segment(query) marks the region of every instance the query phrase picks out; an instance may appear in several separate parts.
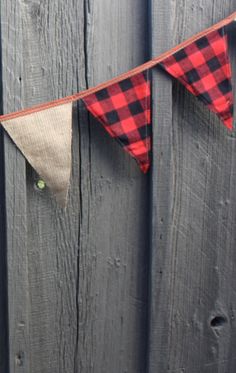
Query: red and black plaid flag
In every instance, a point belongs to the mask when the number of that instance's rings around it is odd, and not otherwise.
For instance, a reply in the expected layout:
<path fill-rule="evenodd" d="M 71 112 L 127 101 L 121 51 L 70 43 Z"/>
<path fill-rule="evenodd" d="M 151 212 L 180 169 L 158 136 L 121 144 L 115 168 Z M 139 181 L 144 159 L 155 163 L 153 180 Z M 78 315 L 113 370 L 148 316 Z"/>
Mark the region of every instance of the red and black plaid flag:
<path fill-rule="evenodd" d="M 146 73 L 140 73 L 132 77 L 110 86 L 86 97 L 83 100 L 87 108 L 103 125 L 109 134 L 118 141 L 125 151 L 135 158 L 141 169 L 145 173 L 148 171 L 150 164 L 151 139 L 150 134 L 151 121 L 150 108 L 150 83 Z"/>
<path fill-rule="evenodd" d="M 209 109 L 217 114 L 223 122 L 227 128 L 232 129 L 233 123 L 233 99 L 231 79 L 231 68 L 228 55 L 228 49 L 227 36 L 223 27 L 222 29 L 214 31 L 190 44 L 164 60 L 160 64 L 165 70 L 180 81 L 189 91 L 200 99 Z"/>

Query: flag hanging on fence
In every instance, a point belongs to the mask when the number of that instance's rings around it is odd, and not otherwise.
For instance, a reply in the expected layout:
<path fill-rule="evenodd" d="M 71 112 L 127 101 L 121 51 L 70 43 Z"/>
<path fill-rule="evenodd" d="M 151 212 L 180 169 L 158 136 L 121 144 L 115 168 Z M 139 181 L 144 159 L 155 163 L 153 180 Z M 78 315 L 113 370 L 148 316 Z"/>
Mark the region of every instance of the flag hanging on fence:
<path fill-rule="evenodd" d="M 218 115 L 228 129 L 232 129 L 233 123 L 233 99 L 231 79 L 231 67 L 228 55 L 228 49 L 227 36 L 224 27 L 220 29 L 212 32 L 207 35 L 202 37 L 163 60 L 160 64 L 166 71 L 181 82 L 189 91 L 200 99 L 210 110 Z"/>
<path fill-rule="evenodd" d="M 160 66 L 172 76 L 178 80 L 213 112 L 217 114 L 228 129 L 232 129 L 233 123 L 233 99 L 231 79 L 231 67 L 228 54 L 228 44 L 226 32 L 226 26 L 236 20 L 236 11 L 228 17 L 159 56 L 121 75 L 82 92 L 15 113 L 1 115 L 0 122 L 32 166 L 44 180 L 62 206 L 66 205 L 71 169 L 72 102 L 82 99 L 87 109 L 97 120 L 101 122 L 105 129 L 137 162 L 141 170 L 146 173 L 150 167 L 151 141 L 151 94 L 149 72 L 154 66 Z"/>
<path fill-rule="evenodd" d="M 65 208 L 69 186 L 71 169 L 71 148 L 72 126 L 72 103 L 68 103 L 62 105 L 18 117 L 1 122 L 4 128 L 25 157 L 38 174 L 42 177 L 50 189 L 61 206 Z"/>
<path fill-rule="evenodd" d="M 148 72 L 144 72 L 110 86 L 86 97 L 83 100 L 87 108 L 95 118 L 101 122 L 109 134 L 118 141 L 125 151 L 135 158 L 141 170 L 145 173 L 148 171 L 150 164 L 150 154 L 151 144 L 150 129 L 151 125 L 150 104 L 150 82 L 148 78 Z"/>

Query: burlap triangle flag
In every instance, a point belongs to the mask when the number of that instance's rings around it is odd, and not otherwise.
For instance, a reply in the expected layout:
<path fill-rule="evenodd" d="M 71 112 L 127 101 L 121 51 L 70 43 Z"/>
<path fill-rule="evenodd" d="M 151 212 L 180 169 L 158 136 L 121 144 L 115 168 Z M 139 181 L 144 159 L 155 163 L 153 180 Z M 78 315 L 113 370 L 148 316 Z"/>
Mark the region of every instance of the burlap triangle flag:
<path fill-rule="evenodd" d="M 30 164 L 45 182 L 52 192 L 58 202 L 62 207 L 66 206 L 68 192 L 70 180 L 71 168 L 71 153 L 72 131 L 72 102 L 58 106 L 29 114 L 1 122 L 4 128 Z"/>

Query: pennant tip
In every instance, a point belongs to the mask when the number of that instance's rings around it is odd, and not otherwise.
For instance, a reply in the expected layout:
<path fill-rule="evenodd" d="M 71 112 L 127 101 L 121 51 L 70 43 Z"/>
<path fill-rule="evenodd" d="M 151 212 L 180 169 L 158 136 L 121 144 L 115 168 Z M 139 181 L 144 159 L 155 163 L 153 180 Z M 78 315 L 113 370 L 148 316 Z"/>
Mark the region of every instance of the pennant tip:
<path fill-rule="evenodd" d="M 142 164 L 140 164 L 140 168 L 143 173 L 146 174 L 148 171 L 150 167 L 150 162 Z"/>
<path fill-rule="evenodd" d="M 231 117 L 228 119 L 223 121 L 224 124 L 228 130 L 232 132 L 233 130 L 233 117 Z"/>

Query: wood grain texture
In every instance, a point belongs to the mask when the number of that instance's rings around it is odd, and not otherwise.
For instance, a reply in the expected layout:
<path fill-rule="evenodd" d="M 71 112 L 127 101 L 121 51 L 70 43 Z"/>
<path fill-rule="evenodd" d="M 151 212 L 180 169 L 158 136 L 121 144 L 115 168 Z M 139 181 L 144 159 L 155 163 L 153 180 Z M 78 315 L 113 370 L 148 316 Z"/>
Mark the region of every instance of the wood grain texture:
<path fill-rule="evenodd" d="M 8 372 L 8 342 L 7 327 L 8 323 L 7 296 L 7 262 L 6 255 L 5 216 L 5 191 L 4 168 L 4 163 L 3 140 L 3 132 L 4 131 L 0 130 L 0 332 L 0 372 Z"/>
<path fill-rule="evenodd" d="M 88 113 L 81 111 L 81 141 L 82 199 L 84 215 L 81 220 L 80 253 L 80 271 L 79 294 L 84 295 L 79 297 L 79 309 L 81 326 L 78 338 L 78 348 L 81 358 L 78 362 L 78 370 L 83 373 L 88 372 L 143 372 L 145 365 L 146 331 L 147 265 L 146 255 L 147 245 L 147 178 L 140 173 L 136 166 L 105 133 L 103 128 L 89 116 L 89 128 L 84 119 Z M 143 61 L 146 55 L 146 11 L 144 1 L 122 0 L 118 2 L 105 1 L 86 1 L 86 64 L 87 85 L 91 86 L 118 74 Z M 130 24 L 132 18 L 132 28 Z"/>
<path fill-rule="evenodd" d="M 160 69 L 153 69 L 153 103 L 152 112 L 153 134 L 153 152 L 151 186 L 151 205 L 152 213 L 150 267 L 149 316 L 149 352 L 148 371 L 151 373 L 158 372 L 167 372 L 167 357 L 166 357 L 169 335 L 168 331 L 169 327 L 169 313 L 170 301 L 167 296 L 170 286 L 170 272 L 172 257 L 172 248 L 170 234 L 170 227 L 172 212 L 172 190 L 174 169 L 172 159 L 172 146 L 173 142 L 172 135 L 172 82 L 167 75 L 161 72 Z M 152 55 L 156 55 L 163 52 L 173 46 L 171 32 L 173 16 L 170 1 L 161 2 L 157 1 L 151 3 L 151 35 Z M 163 267 L 168 268 L 165 272 Z"/>
<path fill-rule="evenodd" d="M 94 122 L 81 104 L 74 108 L 73 157 L 73 166 L 69 205 L 65 211 L 61 210 L 52 199 L 48 190 L 38 191 L 35 185 L 38 177 L 27 164 L 20 153 L 6 135 L 4 140 L 5 150 L 6 201 L 9 323 L 9 373 L 59 373 L 144 372 L 145 366 L 147 322 L 147 258 L 146 254 L 148 237 L 147 228 L 147 177 L 141 175 L 135 163 L 105 133 L 99 124 Z M 146 32 L 147 27 L 146 4 L 140 0 L 124 0 L 117 2 L 105 0 L 52 0 L 1 0 L 3 87 L 3 110 L 8 112 L 71 94 L 118 74 L 144 61 L 147 53 Z"/>
<path fill-rule="evenodd" d="M 7 297 L 7 269 L 6 246 L 5 211 L 5 185 L 4 164 L 3 135 L 3 131 L 1 128 L 0 133 L 0 332 L 0 372 L 7 372 L 8 368 L 8 343 L 7 326 L 8 322 Z M 2 84 L 2 67 L 0 63 L 0 112 L 3 113 Z M 0 45 L 0 60 L 2 55 L 1 46 L 1 42 Z M 1 38 L 1 28 L 0 30 L 0 40 Z"/>
<path fill-rule="evenodd" d="M 236 366 L 234 349 L 236 342 L 235 320 L 236 302 L 235 243 L 236 209 L 235 186 L 236 181 L 235 134 L 229 135 L 216 118 L 182 87 L 156 68 L 153 72 L 153 165 L 151 183 L 151 201 L 148 194 L 148 178 L 140 174 L 136 165 L 89 115 L 81 103 L 74 106 L 73 121 L 73 166 L 69 205 L 65 211 L 61 210 L 52 199 L 48 190 L 40 191 L 34 186 L 38 178 L 6 135 L 4 141 L 6 226 L 6 237 L 1 233 L 2 248 L 7 247 L 8 314 L 9 322 L 9 353 L 6 346 L 6 310 L 4 250 L 1 250 L 0 279 L 1 308 L 0 315 L 0 348 L 0 372 L 15 373 L 108 373 L 163 373 L 167 372 L 190 373 L 234 373 Z M 148 50 L 147 29 L 148 20 L 152 19 L 151 30 L 152 56 L 157 55 L 231 13 L 236 7 L 236 0 L 187 0 L 173 1 L 151 0 L 151 14 L 147 15 L 147 3 L 141 0 L 58 0 L 18 0 L 1 0 L 2 73 L 3 110 L 7 112 L 67 95 L 97 84 L 137 65 L 146 59 Z M 149 303 L 149 320 L 147 320 L 149 202 L 152 215 Z M 234 46 L 235 25 L 230 34 L 230 51 L 233 63 L 234 82 L 236 85 L 236 54 Z M 0 222 L 5 218 L 1 211 Z M 7 352 L 9 359 L 9 370 L 7 366 Z"/>
<path fill-rule="evenodd" d="M 154 143 L 159 145 L 154 147 L 154 163 L 152 187 L 153 204 L 150 319 L 149 360 L 149 373 L 178 372 L 231 373 L 235 372 L 236 364 L 234 351 L 236 342 L 235 318 L 236 304 L 235 291 L 236 287 L 235 258 L 235 249 L 236 201 L 234 187 L 236 182 L 235 143 L 235 134 L 229 134 L 220 123 L 218 119 L 181 86 L 175 82 L 172 92 L 168 83 L 163 84 L 163 73 L 155 72 L 154 109 L 155 116 Z M 202 0 L 198 2 L 187 0 L 164 2 L 152 0 L 153 19 L 152 36 L 153 55 L 157 54 L 165 41 L 170 47 L 204 28 L 209 26 L 236 9 L 236 1 Z M 230 51 L 232 58 L 235 85 L 235 50 L 234 46 L 235 26 L 232 26 L 232 33 L 230 39 Z M 170 31 L 166 30 L 164 42 L 161 36 L 171 16 Z M 155 96 L 163 103 L 155 110 Z"/>

